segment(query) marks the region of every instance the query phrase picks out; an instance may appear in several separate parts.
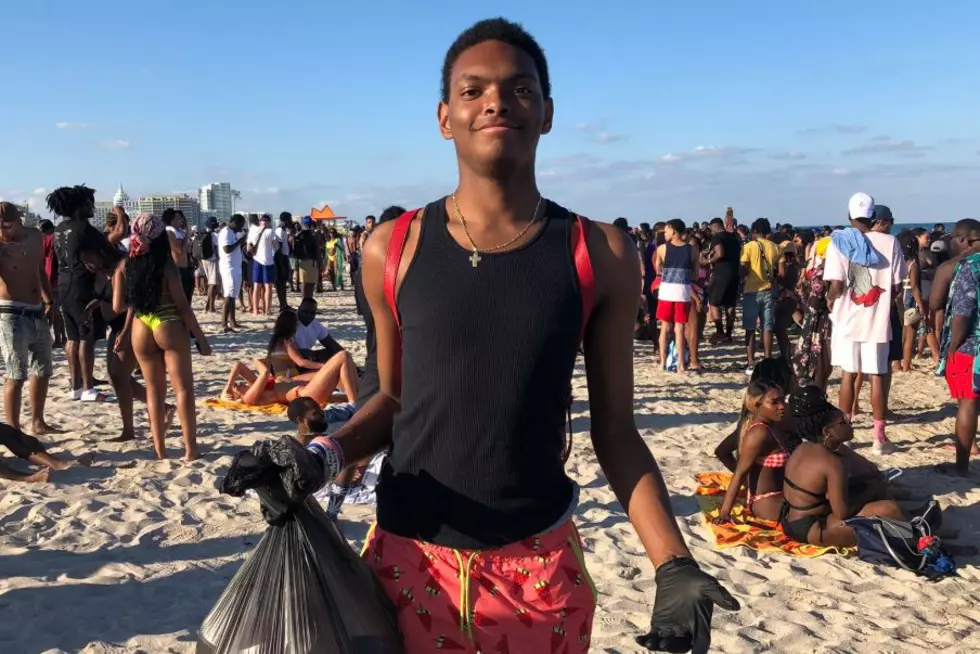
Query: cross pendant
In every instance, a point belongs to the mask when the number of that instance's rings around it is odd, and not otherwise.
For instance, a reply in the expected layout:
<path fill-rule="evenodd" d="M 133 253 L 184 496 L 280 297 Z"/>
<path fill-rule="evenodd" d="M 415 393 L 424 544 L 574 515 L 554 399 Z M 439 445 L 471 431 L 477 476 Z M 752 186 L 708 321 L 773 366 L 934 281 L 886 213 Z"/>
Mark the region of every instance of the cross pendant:
<path fill-rule="evenodd" d="M 469 258 L 473 268 L 477 268 L 482 258 L 477 250 L 474 250 Z"/>

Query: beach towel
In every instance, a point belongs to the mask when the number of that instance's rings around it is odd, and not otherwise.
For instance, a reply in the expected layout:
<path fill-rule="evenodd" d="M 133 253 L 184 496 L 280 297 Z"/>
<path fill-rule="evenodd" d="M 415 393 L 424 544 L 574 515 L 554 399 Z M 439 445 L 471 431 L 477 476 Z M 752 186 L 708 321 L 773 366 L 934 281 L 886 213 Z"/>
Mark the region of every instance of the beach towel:
<path fill-rule="evenodd" d="M 849 262 L 867 268 L 876 267 L 879 263 L 879 256 L 868 238 L 858 229 L 849 227 L 835 232 L 830 237 L 833 244 Z"/>
<path fill-rule="evenodd" d="M 260 406 L 250 405 L 236 401 L 231 401 L 218 397 L 205 400 L 205 406 L 216 409 L 221 409 L 233 411 L 242 411 L 260 413 L 268 415 L 282 415 L 286 413 L 287 409 L 286 405 L 276 404 L 264 405 Z"/>
<path fill-rule="evenodd" d="M 358 482 L 348 487 L 343 487 L 333 483 L 327 484 L 314 494 L 315 499 L 323 506 L 329 516 L 336 517 L 342 504 L 359 505 L 374 505 L 376 501 L 376 487 L 388 452 L 383 452 L 374 456 Z"/>
<path fill-rule="evenodd" d="M 696 497 L 705 522 L 714 535 L 716 549 L 725 549 L 742 546 L 762 552 L 780 551 L 796 557 L 811 558 L 829 553 L 850 554 L 855 549 L 811 545 L 795 541 L 786 536 L 777 522 L 769 521 L 756 517 L 746 510 L 744 502 L 739 500 L 732 509 L 732 520 L 730 524 L 716 525 L 710 521 L 717 516 L 732 475 L 728 473 L 718 473 L 708 472 L 695 475 L 698 482 Z"/>

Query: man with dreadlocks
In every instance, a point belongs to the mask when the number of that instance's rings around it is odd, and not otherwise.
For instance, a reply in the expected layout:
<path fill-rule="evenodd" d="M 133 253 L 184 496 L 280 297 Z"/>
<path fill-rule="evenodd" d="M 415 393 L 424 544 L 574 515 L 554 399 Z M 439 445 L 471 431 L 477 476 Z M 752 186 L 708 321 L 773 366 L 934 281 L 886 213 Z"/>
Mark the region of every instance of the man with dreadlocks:
<path fill-rule="evenodd" d="M 44 410 L 49 381 L 52 374 L 52 344 L 50 327 L 46 319 L 53 305 L 44 263 L 42 236 L 37 229 L 24 227 L 20 210 L 10 202 L 0 202 L 0 349 L 6 369 L 5 404 L 6 421 L 13 428 L 19 431 L 23 387 L 29 368 L 32 373 L 30 388 L 32 415 L 32 427 L 35 434 L 57 431 L 44 422 Z"/>
<path fill-rule="evenodd" d="M 55 247 L 58 263 L 58 289 L 61 300 L 67 341 L 66 352 L 71 382 L 72 399 L 87 402 L 103 402 L 107 397 L 94 388 L 94 345 L 97 332 L 86 308 L 95 298 L 95 274 L 86 267 L 80 256 L 82 250 L 101 251 L 104 260 L 111 263 L 122 259 L 115 245 L 125 237 L 125 221 L 119 221 L 107 237 L 89 223 L 89 218 L 94 215 L 95 191 L 83 185 L 58 188 L 47 197 L 48 209 L 64 220 L 55 228 Z"/>

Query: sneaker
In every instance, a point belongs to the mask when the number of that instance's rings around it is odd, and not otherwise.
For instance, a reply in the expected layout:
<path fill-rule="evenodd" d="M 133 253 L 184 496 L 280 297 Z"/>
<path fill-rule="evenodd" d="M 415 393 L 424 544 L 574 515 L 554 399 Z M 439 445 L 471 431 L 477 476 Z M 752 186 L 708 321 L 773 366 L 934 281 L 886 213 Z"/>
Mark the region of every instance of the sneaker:
<path fill-rule="evenodd" d="M 891 441 L 886 439 L 881 441 L 875 440 L 873 447 L 873 453 L 877 456 L 881 456 L 894 453 L 898 450 Z"/>
<path fill-rule="evenodd" d="M 745 371 L 746 375 L 751 377 L 754 371 L 754 366 L 748 366 Z"/>

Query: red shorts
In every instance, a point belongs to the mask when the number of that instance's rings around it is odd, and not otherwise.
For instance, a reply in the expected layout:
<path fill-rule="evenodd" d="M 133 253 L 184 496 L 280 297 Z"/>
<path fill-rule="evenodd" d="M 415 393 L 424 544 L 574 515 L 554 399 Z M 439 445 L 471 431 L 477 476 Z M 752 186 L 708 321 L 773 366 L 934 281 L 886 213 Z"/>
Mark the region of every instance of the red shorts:
<path fill-rule="evenodd" d="M 974 357 L 955 351 L 947 357 L 945 376 L 952 400 L 975 400 L 979 397 L 974 388 Z"/>
<path fill-rule="evenodd" d="M 409 539 L 372 527 L 362 555 L 375 573 L 388 597 L 395 605 L 406 654 L 418 654 L 445 651 L 471 653 L 484 652 L 585 654 L 589 649 L 596 598 L 594 587 L 585 566 L 578 533 L 571 520 L 544 534 L 496 550 L 462 551 Z"/>
<path fill-rule="evenodd" d="M 657 304 L 656 319 L 660 321 L 672 322 L 676 324 L 687 324 L 690 311 L 691 302 L 679 302 L 667 301 L 660 299 Z"/>

